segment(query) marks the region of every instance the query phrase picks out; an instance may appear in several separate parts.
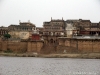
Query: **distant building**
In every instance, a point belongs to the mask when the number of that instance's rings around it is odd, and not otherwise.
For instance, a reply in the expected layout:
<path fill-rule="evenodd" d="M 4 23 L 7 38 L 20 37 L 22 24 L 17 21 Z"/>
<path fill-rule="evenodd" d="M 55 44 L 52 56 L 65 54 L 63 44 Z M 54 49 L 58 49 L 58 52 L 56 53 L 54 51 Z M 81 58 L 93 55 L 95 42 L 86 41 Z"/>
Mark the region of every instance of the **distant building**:
<path fill-rule="evenodd" d="M 39 29 L 35 29 L 37 28 L 33 29 L 35 28 L 32 29 L 32 34 L 31 41 L 37 41 L 42 40 L 40 38 Z"/>
<path fill-rule="evenodd" d="M 43 25 L 43 29 L 44 27 L 43 32 L 43 38 L 48 42 L 56 43 L 55 42 L 57 41 L 57 37 L 63 36 L 64 34 L 65 20 L 64 22 L 63 18 L 61 19 L 57 19 L 55 20 L 51 18 L 51 21 L 47 22 L 44 22 Z"/>
<path fill-rule="evenodd" d="M 43 32 L 44 28 L 42 27 L 37 27 L 35 28 L 39 31 L 39 35 L 42 36 L 43 34 Z"/>
<path fill-rule="evenodd" d="M 67 30 L 68 31 L 68 30 L 72 30 L 72 32 L 70 31 L 70 33 L 68 32 L 67 32 L 67 37 L 68 35 L 68 34 L 72 33 L 70 34 L 73 35 L 80 35 L 78 36 L 83 35 L 90 35 L 91 23 L 91 21 L 90 20 L 86 20 L 78 19 L 80 20 L 76 19 L 78 20 L 67 20 L 66 22 Z M 69 29 L 69 27 L 70 27 L 70 28 Z"/>
<path fill-rule="evenodd" d="M 0 37 L 4 35 L 4 34 L 8 34 L 8 27 L 1 26 L 0 29 Z"/>
<path fill-rule="evenodd" d="M 77 19 L 68 19 L 70 20 L 66 20 L 65 23 L 66 23 L 65 26 L 65 33 L 66 37 L 70 37 L 71 38 L 73 36 L 77 36 L 79 33 L 80 28 L 79 27 L 79 20 Z"/>
<path fill-rule="evenodd" d="M 79 19 L 79 32 L 80 30 L 79 34 L 84 35 L 90 35 L 90 30 L 89 32 L 91 25 L 91 21 L 89 20 L 85 20 Z"/>
<path fill-rule="evenodd" d="M 91 23 L 90 30 L 90 34 L 92 35 L 96 35 L 96 34 L 100 35 L 100 23 Z"/>
<path fill-rule="evenodd" d="M 67 20 L 66 22 L 65 29 L 65 33 L 66 37 L 72 37 L 73 35 L 77 35 L 77 30 L 75 26 L 74 25 L 74 24 L 72 20 Z"/>
<path fill-rule="evenodd" d="M 19 25 L 11 25 L 8 27 L 9 31 L 10 36 L 11 34 L 12 40 L 13 38 L 20 39 L 29 39 L 31 36 L 32 32 L 32 28 L 35 28 L 35 25 L 29 22 L 23 22 L 21 23 L 20 21 Z"/>

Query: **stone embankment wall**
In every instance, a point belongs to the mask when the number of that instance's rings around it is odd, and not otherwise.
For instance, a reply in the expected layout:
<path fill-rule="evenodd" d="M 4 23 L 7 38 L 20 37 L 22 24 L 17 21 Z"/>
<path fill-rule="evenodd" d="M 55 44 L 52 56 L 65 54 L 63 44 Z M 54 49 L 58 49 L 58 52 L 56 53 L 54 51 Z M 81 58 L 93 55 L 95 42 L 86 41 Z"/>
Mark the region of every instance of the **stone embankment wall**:
<path fill-rule="evenodd" d="M 28 42 L 26 41 L 22 42 L 18 42 L 4 41 L 0 41 L 0 50 L 3 51 L 10 50 L 14 52 L 40 52 L 41 49 L 43 45 L 43 42 L 41 41 L 34 41 L 30 42 L 32 41 Z"/>
<path fill-rule="evenodd" d="M 60 52 L 64 52 L 65 49 L 67 51 L 65 52 L 69 52 L 73 53 L 71 52 L 85 53 L 89 53 L 94 52 L 92 53 L 96 52 L 100 52 L 100 45 L 99 47 L 100 43 L 100 39 L 78 39 L 64 38 L 62 39 L 61 37 L 59 40 L 59 45 L 57 47 L 57 52 L 59 53 Z"/>
<path fill-rule="evenodd" d="M 18 42 L 4 41 L 0 41 L 0 51 L 12 50 L 14 52 L 21 52 L 26 53 L 24 52 L 29 52 L 33 53 L 31 52 L 44 53 L 97 53 L 95 52 L 100 53 L 100 39 L 78 39 L 64 38 L 59 38 L 59 45 L 58 43 L 55 47 L 55 43 L 53 46 L 52 44 L 48 45 L 43 45 L 45 44 L 41 41 L 28 41 Z"/>
<path fill-rule="evenodd" d="M 5 41 L 1 41 L 0 44 L 0 50 L 4 51 L 9 50 L 13 51 L 14 52 L 26 52 L 27 50 L 27 42 L 17 42 Z"/>
<path fill-rule="evenodd" d="M 35 42 L 28 42 L 27 51 L 30 52 L 36 52 L 40 53 L 40 51 L 43 46 L 43 42 L 39 41 Z"/>

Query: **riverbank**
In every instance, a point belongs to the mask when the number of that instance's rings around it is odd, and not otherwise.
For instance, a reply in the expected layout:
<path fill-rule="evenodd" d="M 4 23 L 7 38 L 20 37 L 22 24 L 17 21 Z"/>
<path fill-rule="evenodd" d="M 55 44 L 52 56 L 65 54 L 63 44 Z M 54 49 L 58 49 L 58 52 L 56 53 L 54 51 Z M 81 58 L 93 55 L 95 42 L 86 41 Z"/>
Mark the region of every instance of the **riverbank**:
<path fill-rule="evenodd" d="M 74 53 L 76 54 L 53 54 L 45 55 L 41 55 L 41 57 L 52 58 L 81 58 L 94 59 L 100 59 L 100 53 L 92 53 L 86 54 L 88 53 L 84 54 L 78 54 Z"/>
<path fill-rule="evenodd" d="M 37 57 L 50 58 L 81 58 L 94 59 L 100 59 L 100 53 L 86 53 L 82 54 L 74 53 L 70 54 L 72 53 L 60 54 L 42 54 L 32 53 L 34 54 L 30 53 L 0 53 L 0 56 L 15 57 Z"/>

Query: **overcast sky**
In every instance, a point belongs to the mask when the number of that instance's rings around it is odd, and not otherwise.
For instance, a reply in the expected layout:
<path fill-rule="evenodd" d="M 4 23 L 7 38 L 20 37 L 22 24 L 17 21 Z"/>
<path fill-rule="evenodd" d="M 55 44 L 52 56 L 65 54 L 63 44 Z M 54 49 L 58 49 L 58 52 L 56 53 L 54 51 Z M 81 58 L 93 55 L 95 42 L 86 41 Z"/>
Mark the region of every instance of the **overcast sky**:
<path fill-rule="evenodd" d="M 93 22 L 99 22 L 100 20 L 100 0 L 0 0 L 0 26 L 8 26 L 12 24 L 17 24 L 17 25 L 19 24 L 19 20 L 21 20 L 21 22 L 28 22 L 28 20 L 34 24 L 38 27 L 42 27 L 43 26 L 43 22 L 46 21 L 50 21 L 52 16 L 53 19 L 62 19 L 62 16 L 64 20 L 71 19 L 89 19 Z"/>

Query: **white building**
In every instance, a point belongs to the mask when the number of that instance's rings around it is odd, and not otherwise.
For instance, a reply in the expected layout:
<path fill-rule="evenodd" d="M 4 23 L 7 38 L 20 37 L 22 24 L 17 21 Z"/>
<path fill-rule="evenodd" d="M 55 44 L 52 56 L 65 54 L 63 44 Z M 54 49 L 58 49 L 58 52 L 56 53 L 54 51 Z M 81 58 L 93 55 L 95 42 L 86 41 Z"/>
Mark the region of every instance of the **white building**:
<path fill-rule="evenodd" d="M 75 31 L 76 31 L 76 27 L 74 27 L 73 22 L 70 21 L 66 21 L 65 31 L 67 32 L 65 32 L 67 37 L 72 37 L 74 33 L 75 34 L 74 30 Z"/>

